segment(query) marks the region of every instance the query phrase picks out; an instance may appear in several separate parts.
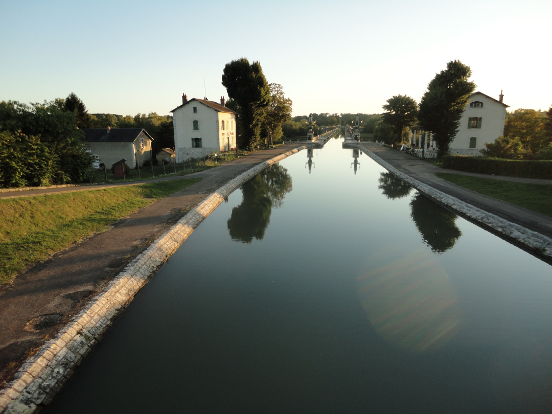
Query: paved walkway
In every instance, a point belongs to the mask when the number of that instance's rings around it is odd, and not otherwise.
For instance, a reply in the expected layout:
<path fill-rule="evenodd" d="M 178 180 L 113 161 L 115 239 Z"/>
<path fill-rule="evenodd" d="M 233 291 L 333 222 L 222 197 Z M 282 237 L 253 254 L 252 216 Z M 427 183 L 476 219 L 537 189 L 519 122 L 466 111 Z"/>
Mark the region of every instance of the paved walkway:
<path fill-rule="evenodd" d="M 0 291 L 0 387 L 17 369 L 25 358 L 52 336 L 76 314 L 86 301 L 98 292 L 123 269 L 125 265 L 145 249 L 188 211 L 225 183 L 259 163 L 304 144 L 294 143 L 254 153 L 216 168 L 188 175 L 187 177 L 203 177 L 202 181 L 180 192 L 159 201 L 116 223 L 112 229 L 92 237 L 60 253 L 43 263 L 36 265 L 17 277 L 13 285 Z M 410 155 L 373 143 L 363 143 L 364 147 L 405 173 L 448 194 L 543 234 L 552 237 L 552 219 L 509 204 L 475 193 L 436 177 L 434 172 L 442 170 L 435 166 Z M 0 197 L 24 196 L 88 190 L 95 187 L 70 187 L 19 193 L 1 193 Z M 536 182 L 532 180 L 504 178 L 526 182 Z M 550 184 L 552 180 L 537 180 Z"/>

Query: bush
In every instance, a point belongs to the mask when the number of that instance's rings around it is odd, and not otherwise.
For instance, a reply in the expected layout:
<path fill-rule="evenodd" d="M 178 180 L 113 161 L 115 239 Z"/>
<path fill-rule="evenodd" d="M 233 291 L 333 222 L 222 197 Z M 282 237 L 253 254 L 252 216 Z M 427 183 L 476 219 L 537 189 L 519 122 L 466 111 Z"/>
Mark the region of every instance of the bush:
<path fill-rule="evenodd" d="M 523 145 L 520 139 L 516 137 L 513 138 L 509 137 L 501 136 L 492 143 L 485 143 L 486 148 L 480 152 L 486 157 L 506 159 L 514 159 L 512 160 L 522 159 L 525 152 L 523 148 Z"/>
<path fill-rule="evenodd" d="M 552 178 L 552 161 L 544 160 L 511 160 L 494 158 L 447 155 L 442 158 L 442 165 L 444 168 L 475 173 L 531 178 L 539 178 L 548 179 Z"/>

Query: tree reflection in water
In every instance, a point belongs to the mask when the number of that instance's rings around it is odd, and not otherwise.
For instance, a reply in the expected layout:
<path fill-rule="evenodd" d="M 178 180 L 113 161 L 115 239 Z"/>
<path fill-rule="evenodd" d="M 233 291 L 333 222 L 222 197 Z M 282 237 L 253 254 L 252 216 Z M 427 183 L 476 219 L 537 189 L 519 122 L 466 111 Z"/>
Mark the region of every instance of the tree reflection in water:
<path fill-rule="evenodd" d="M 457 215 L 451 212 L 417 192 L 410 203 L 411 209 L 411 216 L 425 244 L 429 246 L 434 253 L 443 253 L 453 247 L 457 240 L 462 234 L 455 224 Z"/>
<path fill-rule="evenodd" d="M 233 209 L 227 225 L 231 239 L 245 243 L 251 243 L 253 239 L 262 240 L 266 229 L 270 221 L 271 211 L 272 207 L 279 208 L 282 204 L 286 194 L 292 191 L 292 179 L 285 168 L 276 163 L 271 167 L 264 170 L 250 180 L 243 184 L 242 188 L 243 200 L 241 204 Z"/>
<path fill-rule="evenodd" d="M 380 173 L 379 184 L 378 189 L 382 190 L 382 193 L 389 199 L 396 199 L 404 197 L 409 195 L 412 187 L 401 179 L 397 177 L 393 174 L 389 172 Z"/>

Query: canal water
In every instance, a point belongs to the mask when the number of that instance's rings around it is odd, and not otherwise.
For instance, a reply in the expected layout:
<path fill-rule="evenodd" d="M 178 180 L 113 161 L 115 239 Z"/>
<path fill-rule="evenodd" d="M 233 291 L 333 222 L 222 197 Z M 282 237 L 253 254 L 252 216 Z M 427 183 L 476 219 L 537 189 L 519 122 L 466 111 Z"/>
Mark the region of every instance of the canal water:
<path fill-rule="evenodd" d="M 302 151 L 254 177 L 209 216 L 139 293 L 45 411 L 51 413 L 347 413 L 552 413 L 552 273 L 549 265 L 426 199 L 358 150 L 342 149 L 342 139 L 331 139 L 323 149 Z"/>

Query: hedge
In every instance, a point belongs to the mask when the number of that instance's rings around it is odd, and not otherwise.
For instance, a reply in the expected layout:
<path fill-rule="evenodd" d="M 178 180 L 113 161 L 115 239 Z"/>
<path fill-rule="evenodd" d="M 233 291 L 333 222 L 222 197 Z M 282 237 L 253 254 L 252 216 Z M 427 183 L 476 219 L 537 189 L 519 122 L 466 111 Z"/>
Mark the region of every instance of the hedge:
<path fill-rule="evenodd" d="M 494 175 L 511 176 L 527 178 L 535 178 L 552 179 L 552 161 L 548 160 L 513 160 L 493 158 L 477 157 L 450 155 L 445 155 L 442 160 L 442 165 L 444 168 L 475 173 Z"/>

